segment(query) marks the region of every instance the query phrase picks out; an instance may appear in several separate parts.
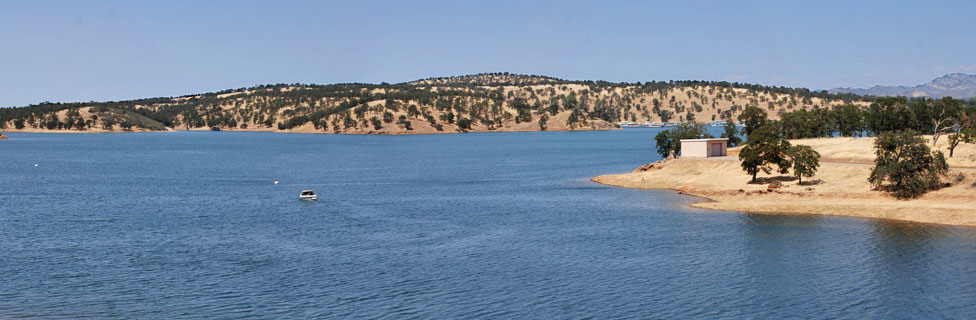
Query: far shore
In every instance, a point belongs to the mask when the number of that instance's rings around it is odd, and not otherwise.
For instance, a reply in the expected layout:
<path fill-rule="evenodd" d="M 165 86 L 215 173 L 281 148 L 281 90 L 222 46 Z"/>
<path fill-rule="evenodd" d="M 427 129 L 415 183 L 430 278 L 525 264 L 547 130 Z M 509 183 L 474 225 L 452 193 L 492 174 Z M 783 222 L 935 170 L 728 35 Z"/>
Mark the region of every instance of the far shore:
<path fill-rule="evenodd" d="M 867 180 L 873 166 L 863 163 L 873 160 L 873 151 L 869 147 L 856 155 L 840 155 L 847 161 L 839 161 L 837 155 L 828 150 L 849 148 L 849 142 L 837 137 L 815 141 L 796 140 L 792 143 L 813 145 L 822 155 L 821 166 L 816 175 L 801 185 L 793 178 L 786 175 L 759 175 L 761 183 L 750 184 L 751 177 L 744 172 L 735 156 L 722 159 L 694 159 L 690 158 L 666 160 L 644 166 L 630 173 L 595 176 L 591 181 L 612 186 L 643 189 L 668 189 L 707 199 L 690 205 L 699 208 L 766 214 L 813 214 L 896 220 L 924 223 L 965 226 L 976 226 L 976 170 L 958 166 L 976 161 L 976 145 L 959 146 L 949 164 L 953 168 L 944 180 L 949 185 L 912 200 L 900 200 L 880 191 L 873 190 Z M 860 138 L 865 146 L 870 146 L 872 138 Z M 772 181 L 780 181 L 781 187 L 770 187 Z M 730 156 L 739 150 L 730 149 Z"/>
<path fill-rule="evenodd" d="M 595 128 L 584 127 L 575 129 L 561 128 L 555 128 L 544 130 L 502 128 L 494 130 L 443 131 L 411 131 L 407 130 L 390 132 L 382 131 L 366 131 L 344 132 L 336 133 L 331 131 L 317 130 L 278 130 L 270 128 L 240 129 L 241 128 L 229 129 L 222 129 L 218 132 L 263 132 L 284 133 L 307 134 L 328 134 L 351 135 L 423 135 L 446 134 L 471 133 L 512 132 L 555 132 L 578 131 L 598 131 L 621 130 L 620 128 Z M 151 133 L 155 132 L 159 133 L 170 132 L 211 132 L 210 128 L 175 129 L 169 128 L 167 130 L 149 130 L 143 129 L 123 130 L 119 129 L 109 130 L 99 129 L 77 130 L 53 130 L 30 128 L 23 129 L 3 129 L 7 133 L 53 133 L 84 134 L 115 133 Z"/>

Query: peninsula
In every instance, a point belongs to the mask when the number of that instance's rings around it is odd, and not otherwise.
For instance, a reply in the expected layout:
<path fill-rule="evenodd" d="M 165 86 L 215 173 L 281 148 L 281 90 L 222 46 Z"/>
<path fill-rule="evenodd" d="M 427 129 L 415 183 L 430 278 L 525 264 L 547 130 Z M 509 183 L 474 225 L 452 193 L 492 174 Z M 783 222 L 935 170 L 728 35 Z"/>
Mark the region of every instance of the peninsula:
<path fill-rule="evenodd" d="M 740 147 L 729 149 L 729 157 L 694 159 L 689 158 L 665 160 L 643 166 L 630 173 L 597 176 L 591 180 L 602 184 L 627 188 L 668 189 L 708 199 L 692 204 L 693 207 L 744 212 L 773 214 L 815 214 L 898 220 L 925 223 L 968 226 L 976 226 L 976 144 L 962 144 L 955 151 L 955 155 L 948 160 L 950 170 L 943 187 L 911 200 L 900 200 L 872 188 L 868 181 L 874 159 L 872 148 L 874 138 L 868 137 L 856 138 L 839 137 L 791 140 L 793 144 L 809 145 L 821 154 L 820 169 L 812 180 L 801 185 L 797 181 L 783 175 L 759 175 L 761 183 L 749 184 L 751 177 L 743 171 L 737 158 Z M 946 150 L 948 142 L 942 139 L 935 149 Z"/>

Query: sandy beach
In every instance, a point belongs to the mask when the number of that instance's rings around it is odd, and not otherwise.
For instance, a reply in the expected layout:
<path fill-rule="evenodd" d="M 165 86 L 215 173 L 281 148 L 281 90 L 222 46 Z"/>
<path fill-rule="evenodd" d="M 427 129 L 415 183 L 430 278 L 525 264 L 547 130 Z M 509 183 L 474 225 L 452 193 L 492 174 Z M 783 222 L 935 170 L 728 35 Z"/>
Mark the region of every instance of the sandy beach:
<path fill-rule="evenodd" d="M 951 225 L 976 226 L 976 170 L 970 168 L 954 167 L 943 181 L 949 185 L 912 200 L 899 200 L 885 193 L 873 190 L 867 180 L 872 168 L 873 151 L 870 147 L 872 138 L 860 138 L 858 145 L 868 146 L 846 162 L 837 161 L 841 158 L 830 150 L 846 150 L 851 147 L 848 138 L 793 140 L 794 144 L 812 145 L 822 153 L 821 166 L 816 176 L 801 184 L 785 175 L 759 173 L 761 184 L 750 184 L 750 177 L 741 168 L 736 156 L 714 159 L 673 159 L 646 165 L 630 173 L 595 176 L 592 181 L 607 185 L 629 188 L 654 189 L 668 189 L 707 199 L 691 205 L 700 208 L 771 214 L 818 214 L 894 220 Z M 970 163 L 969 159 L 974 156 L 973 144 L 956 150 L 956 155 L 949 161 L 950 166 Z M 783 186 L 773 189 L 768 185 L 774 180 L 780 181 Z M 738 150 L 730 149 L 729 154 L 736 154 Z"/>

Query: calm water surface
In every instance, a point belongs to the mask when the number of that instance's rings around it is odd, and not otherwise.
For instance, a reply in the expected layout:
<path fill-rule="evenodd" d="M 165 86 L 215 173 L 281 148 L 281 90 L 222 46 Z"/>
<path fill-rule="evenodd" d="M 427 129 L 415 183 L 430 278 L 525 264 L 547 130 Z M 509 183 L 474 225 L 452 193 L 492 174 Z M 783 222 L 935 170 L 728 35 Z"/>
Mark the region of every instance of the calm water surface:
<path fill-rule="evenodd" d="M 817 216 L 766 216 L 688 208 L 693 199 L 667 191 L 618 189 L 588 182 L 593 175 L 628 171 L 654 159 L 651 128 L 602 132 L 504 133 L 407 136 L 353 136 L 217 132 L 126 134 L 9 134 L 10 140 L 0 141 L 0 318 L 504 318 L 972 318 L 976 311 L 976 229 Z M 319 202 L 298 202 L 299 191 L 308 188 L 319 192 Z"/>

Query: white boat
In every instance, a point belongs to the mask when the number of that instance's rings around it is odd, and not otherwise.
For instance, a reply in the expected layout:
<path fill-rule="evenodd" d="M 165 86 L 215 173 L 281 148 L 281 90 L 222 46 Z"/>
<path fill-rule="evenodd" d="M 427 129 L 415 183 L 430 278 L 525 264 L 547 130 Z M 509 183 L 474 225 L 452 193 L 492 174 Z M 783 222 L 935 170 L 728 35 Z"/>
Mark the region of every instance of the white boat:
<path fill-rule="evenodd" d="M 317 200 L 317 196 L 313 190 L 302 190 L 300 195 L 300 199 L 304 201 L 315 201 Z"/>

